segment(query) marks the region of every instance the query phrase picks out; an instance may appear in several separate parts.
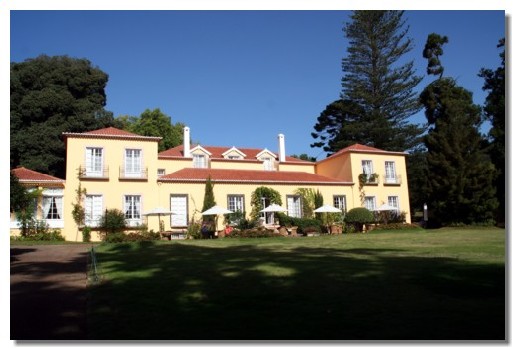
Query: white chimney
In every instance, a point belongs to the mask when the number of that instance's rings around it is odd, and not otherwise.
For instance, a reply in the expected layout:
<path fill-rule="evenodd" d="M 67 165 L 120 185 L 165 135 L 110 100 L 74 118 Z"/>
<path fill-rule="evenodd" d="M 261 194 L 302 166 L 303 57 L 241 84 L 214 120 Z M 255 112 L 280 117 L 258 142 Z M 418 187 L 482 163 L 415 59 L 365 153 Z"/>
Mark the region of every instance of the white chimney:
<path fill-rule="evenodd" d="M 183 149 L 184 157 L 188 158 L 191 157 L 190 150 L 190 128 L 188 127 L 184 127 L 183 132 Z"/>
<path fill-rule="evenodd" d="M 285 148 L 285 137 L 283 134 L 279 134 L 278 136 L 279 144 L 279 160 L 280 162 L 284 162 L 286 161 Z"/>

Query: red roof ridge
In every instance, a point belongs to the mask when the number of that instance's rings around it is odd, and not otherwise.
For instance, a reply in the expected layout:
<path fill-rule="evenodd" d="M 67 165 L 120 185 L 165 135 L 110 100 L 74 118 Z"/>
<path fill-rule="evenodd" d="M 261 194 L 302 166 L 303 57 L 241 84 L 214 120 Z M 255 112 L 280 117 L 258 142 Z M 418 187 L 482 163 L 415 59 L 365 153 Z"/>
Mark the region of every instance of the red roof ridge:
<path fill-rule="evenodd" d="M 185 168 L 160 177 L 158 181 L 169 182 L 204 182 L 210 176 L 213 181 L 220 182 L 247 183 L 272 183 L 295 184 L 304 184 L 351 185 L 354 183 L 316 174 L 302 172 L 286 171 L 269 171 L 261 170 L 227 169 L 194 168 Z"/>
<path fill-rule="evenodd" d="M 53 176 L 28 169 L 22 166 L 12 169 L 13 174 L 17 177 L 20 182 L 63 182 L 66 180 Z"/>
<path fill-rule="evenodd" d="M 231 146 L 221 146 L 199 145 L 204 149 L 212 153 L 212 160 L 220 159 L 224 159 L 222 155 L 225 152 L 233 148 L 237 149 L 248 156 L 243 160 L 255 160 L 257 154 L 265 150 L 270 152 L 277 156 L 277 153 L 268 149 Z M 183 158 L 183 144 L 179 145 L 160 152 L 158 154 L 159 157 L 179 157 Z M 286 156 L 286 160 L 284 163 L 314 163 L 307 161 L 301 159 L 289 156 Z M 198 145 L 200 144 L 194 144 L 196 145 L 191 145 L 191 149 Z"/>
<path fill-rule="evenodd" d="M 93 137 L 97 136 L 104 137 L 127 138 L 136 139 L 157 140 L 161 140 L 163 137 L 147 136 L 137 134 L 124 130 L 113 127 L 107 127 L 103 128 L 84 132 L 79 133 L 71 132 L 64 132 L 63 135 L 65 136 L 88 137 Z"/>
<path fill-rule="evenodd" d="M 107 128 L 103 128 L 85 132 L 82 134 L 92 134 L 111 135 L 118 135 L 135 136 L 139 136 L 139 135 L 120 129 L 113 127 L 105 127 Z"/>
<path fill-rule="evenodd" d="M 352 152 L 375 153 L 381 154 L 402 155 L 407 155 L 407 152 L 401 152 L 389 151 L 357 143 L 346 147 L 334 153 L 328 157 L 317 162 L 318 163 L 331 159 L 335 158 L 342 155 L 346 153 Z"/>

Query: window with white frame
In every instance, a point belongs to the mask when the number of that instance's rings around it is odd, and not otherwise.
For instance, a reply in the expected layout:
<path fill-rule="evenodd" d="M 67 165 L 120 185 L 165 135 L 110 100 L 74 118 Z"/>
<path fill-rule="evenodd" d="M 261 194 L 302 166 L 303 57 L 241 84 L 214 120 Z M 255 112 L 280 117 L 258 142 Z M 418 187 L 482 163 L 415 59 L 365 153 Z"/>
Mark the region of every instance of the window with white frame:
<path fill-rule="evenodd" d="M 43 195 L 42 205 L 43 211 L 42 218 L 46 220 L 60 220 L 63 218 L 62 211 L 62 196 L 51 196 Z"/>
<path fill-rule="evenodd" d="M 92 227 L 98 227 L 100 224 L 103 211 L 103 195 L 86 195 L 85 200 L 85 225 Z"/>
<path fill-rule="evenodd" d="M 172 227 L 184 227 L 188 225 L 188 196 L 185 194 L 179 194 L 175 195 L 173 193 L 170 197 L 170 209 L 172 213 L 170 217 L 170 222 Z"/>
<path fill-rule="evenodd" d="M 244 210 L 244 196 L 242 195 L 228 195 L 228 209 L 234 212 L 238 211 L 243 212 Z"/>
<path fill-rule="evenodd" d="M 288 215 L 291 217 L 300 218 L 302 217 L 301 200 L 301 196 L 297 195 L 292 195 L 294 196 L 287 196 L 287 203 Z"/>
<path fill-rule="evenodd" d="M 103 148 L 91 147 L 86 147 L 86 176 L 96 176 L 98 177 L 103 176 Z"/>
<path fill-rule="evenodd" d="M 365 208 L 366 208 L 371 211 L 374 211 L 376 208 L 376 198 L 373 196 L 366 196 L 364 202 Z"/>
<path fill-rule="evenodd" d="M 388 183 L 395 183 L 397 182 L 395 166 L 395 162 L 391 161 L 385 161 L 385 182 Z"/>
<path fill-rule="evenodd" d="M 141 149 L 125 149 L 125 177 L 140 177 L 142 173 L 141 158 Z"/>
<path fill-rule="evenodd" d="M 157 173 L 158 177 L 162 176 L 166 174 L 166 170 L 162 168 L 158 168 L 160 169 L 157 169 Z"/>
<path fill-rule="evenodd" d="M 346 206 L 347 208 L 346 201 L 346 196 L 344 195 L 334 195 L 333 198 L 333 206 L 345 212 L 347 211 Z"/>
<path fill-rule="evenodd" d="M 388 205 L 389 205 L 396 208 L 397 210 L 399 209 L 399 205 L 398 196 L 388 196 Z"/>
<path fill-rule="evenodd" d="M 207 159 L 206 155 L 202 154 L 193 154 L 193 167 L 196 168 L 207 168 Z"/>
<path fill-rule="evenodd" d="M 135 226 L 141 224 L 141 195 L 124 195 L 124 209 L 125 217 L 127 221 L 129 226 Z"/>
<path fill-rule="evenodd" d="M 362 160 L 362 172 L 368 176 L 371 174 L 373 174 L 373 168 L 372 161 L 370 160 Z"/>
<path fill-rule="evenodd" d="M 270 157 L 264 157 L 262 158 L 264 170 L 270 171 L 274 170 L 273 161 L 274 160 Z"/>

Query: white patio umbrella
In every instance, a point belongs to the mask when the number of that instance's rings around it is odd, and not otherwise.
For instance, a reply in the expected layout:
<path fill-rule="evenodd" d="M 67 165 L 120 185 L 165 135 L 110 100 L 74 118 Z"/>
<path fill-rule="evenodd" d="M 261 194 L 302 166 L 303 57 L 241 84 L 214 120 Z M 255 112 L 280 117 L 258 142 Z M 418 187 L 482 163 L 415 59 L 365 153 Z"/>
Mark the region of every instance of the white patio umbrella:
<path fill-rule="evenodd" d="M 274 203 L 272 204 L 271 204 L 267 207 L 260 211 L 261 212 L 285 212 L 288 210 Z"/>
<path fill-rule="evenodd" d="M 230 214 L 234 212 L 223 207 L 216 205 L 212 207 L 201 213 L 203 215 L 215 215 Z"/>
<path fill-rule="evenodd" d="M 212 207 L 201 213 L 203 215 L 215 215 L 215 227 L 217 231 L 217 223 L 218 215 L 230 214 L 235 213 L 223 207 L 216 205 Z"/>
<path fill-rule="evenodd" d="M 265 213 L 272 213 L 272 220 L 270 221 L 274 222 L 274 213 L 277 212 L 285 212 L 288 210 L 274 203 L 272 204 L 271 204 L 267 207 L 260 211 L 260 212 Z"/>
<path fill-rule="evenodd" d="M 324 205 L 314 210 L 315 213 L 338 213 L 342 213 L 342 210 L 330 205 Z M 326 214 L 326 228 L 329 232 L 330 231 L 329 226 L 328 215 Z"/>
<path fill-rule="evenodd" d="M 314 212 L 319 213 L 340 213 L 343 211 L 339 209 L 330 205 L 324 205 L 314 210 Z"/>
<path fill-rule="evenodd" d="M 170 215 L 176 214 L 171 211 L 162 207 L 157 207 L 153 209 L 143 214 L 143 215 L 148 216 L 158 216 L 159 220 L 159 231 L 162 232 L 161 223 L 161 216 Z"/>

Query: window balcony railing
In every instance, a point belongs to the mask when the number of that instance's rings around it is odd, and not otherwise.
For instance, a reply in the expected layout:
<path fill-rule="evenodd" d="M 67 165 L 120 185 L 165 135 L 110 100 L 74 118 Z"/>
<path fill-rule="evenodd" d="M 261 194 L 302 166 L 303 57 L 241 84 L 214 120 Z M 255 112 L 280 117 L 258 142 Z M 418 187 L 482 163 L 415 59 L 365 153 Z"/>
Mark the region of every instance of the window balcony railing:
<path fill-rule="evenodd" d="M 382 182 L 386 185 L 401 185 L 402 183 L 402 179 L 401 175 L 397 175 L 393 177 L 384 177 L 384 182 Z"/>
<path fill-rule="evenodd" d="M 363 173 L 359 175 L 359 181 L 361 185 L 378 185 L 379 183 L 379 175 L 374 173 L 370 174 L 367 174 Z"/>
<path fill-rule="evenodd" d="M 148 168 L 143 168 L 142 167 L 140 171 L 127 171 L 124 167 L 120 167 L 119 170 L 119 179 L 122 180 L 142 180 L 144 181 L 148 180 Z"/>
<path fill-rule="evenodd" d="M 108 180 L 109 178 L 109 170 L 108 166 L 104 166 L 102 169 L 98 170 L 91 169 L 86 167 L 87 166 L 79 166 L 78 170 L 80 179 L 89 179 L 104 180 Z"/>

